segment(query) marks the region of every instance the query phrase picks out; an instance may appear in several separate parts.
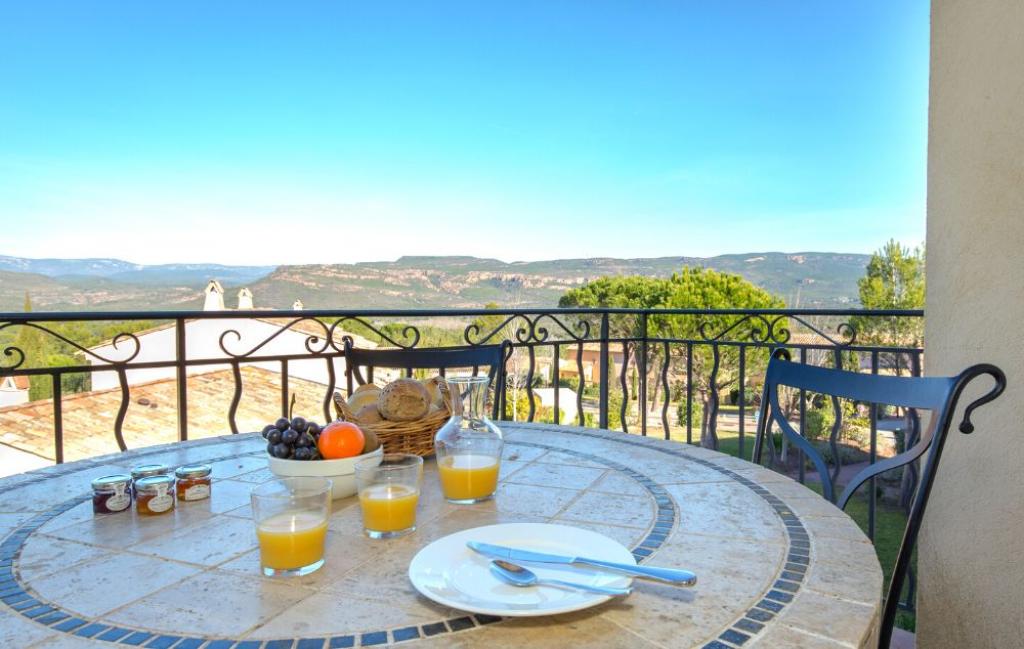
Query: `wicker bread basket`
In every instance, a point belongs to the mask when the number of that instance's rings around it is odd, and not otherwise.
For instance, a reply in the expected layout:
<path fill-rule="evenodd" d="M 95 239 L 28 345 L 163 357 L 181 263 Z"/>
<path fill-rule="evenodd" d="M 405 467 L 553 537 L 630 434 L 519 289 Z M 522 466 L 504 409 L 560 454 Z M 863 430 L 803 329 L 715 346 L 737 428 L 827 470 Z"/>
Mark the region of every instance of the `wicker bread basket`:
<path fill-rule="evenodd" d="M 352 422 L 364 430 L 373 432 L 384 447 L 384 453 L 398 453 L 411 454 L 427 457 L 434 455 L 434 438 L 437 432 L 450 417 L 452 410 L 450 391 L 444 379 L 439 377 L 439 388 L 442 394 L 443 404 L 441 408 L 418 420 L 401 422 L 385 420 L 371 423 L 363 423 L 355 415 L 348 406 L 344 397 L 338 391 L 332 396 L 338 420 Z"/>

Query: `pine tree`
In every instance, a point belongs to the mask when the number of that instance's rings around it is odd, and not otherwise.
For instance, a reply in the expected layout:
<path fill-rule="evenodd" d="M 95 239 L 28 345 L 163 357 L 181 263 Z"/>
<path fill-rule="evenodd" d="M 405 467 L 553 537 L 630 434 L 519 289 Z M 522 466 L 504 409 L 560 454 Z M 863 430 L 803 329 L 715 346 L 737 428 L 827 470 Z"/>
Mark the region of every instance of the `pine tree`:
<path fill-rule="evenodd" d="M 862 306 L 866 309 L 906 310 L 923 308 L 925 300 L 925 258 L 923 249 L 910 250 L 891 240 L 871 256 L 864 276 L 858 282 L 859 295 Z M 896 317 L 883 318 L 875 317 L 858 317 L 851 322 L 856 329 L 859 342 L 880 345 L 908 347 L 920 347 L 923 342 L 923 322 L 921 318 Z M 897 354 L 896 370 L 899 374 L 901 362 Z"/>
<path fill-rule="evenodd" d="M 604 277 L 567 292 L 560 300 L 559 307 L 604 307 L 722 309 L 726 308 L 755 309 L 785 307 L 784 301 L 738 275 L 701 268 L 684 268 L 667 279 L 641 276 Z M 693 411 L 701 416 L 693 421 L 700 426 L 701 446 L 716 449 L 718 442 L 714 420 L 717 414 L 718 401 L 713 395 L 726 394 L 738 381 L 738 347 L 728 345 L 719 347 L 719 365 L 713 381 L 711 377 L 714 361 L 712 345 L 695 345 L 693 349 L 693 392 L 699 399 Z M 647 336 L 686 340 L 702 340 L 701 325 L 709 332 L 725 332 L 743 316 L 670 316 L 652 315 L 647 318 Z M 638 338 L 641 334 L 640 317 L 616 316 L 610 323 L 611 338 Z M 646 362 L 648 386 L 657 385 L 654 378 L 660 370 L 662 345 L 648 345 Z M 746 357 L 746 379 L 760 373 L 767 362 L 766 354 L 751 354 Z M 685 365 L 685 345 L 675 345 L 670 349 L 672 366 L 677 370 Z M 648 400 L 658 399 L 658 389 L 648 388 Z M 787 325 L 783 318 L 775 325 L 780 332 Z"/>
<path fill-rule="evenodd" d="M 40 367 L 45 365 L 46 358 L 45 341 L 42 332 L 28 325 L 22 326 L 13 345 L 25 355 L 22 367 Z M 33 376 L 28 378 L 30 384 L 29 397 L 30 401 L 49 398 L 52 396 L 52 383 L 50 378 L 46 376 Z M 32 312 L 32 304 L 30 295 L 26 290 L 23 310 L 27 313 Z"/>

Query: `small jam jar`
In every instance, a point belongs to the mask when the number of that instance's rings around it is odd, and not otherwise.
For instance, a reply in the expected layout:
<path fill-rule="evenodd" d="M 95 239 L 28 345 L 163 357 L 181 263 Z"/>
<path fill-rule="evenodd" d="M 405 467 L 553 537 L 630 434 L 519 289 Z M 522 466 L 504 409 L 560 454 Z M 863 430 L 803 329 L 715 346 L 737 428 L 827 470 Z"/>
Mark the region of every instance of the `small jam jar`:
<path fill-rule="evenodd" d="M 178 501 L 192 501 L 206 499 L 211 496 L 212 472 L 212 467 L 206 464 L 180 466 L 175 472 L 176 480 L 176 493 Z"/>
<path fill-rule="evenodd" d="M 169 475 L 153 475 L 133 482 L 136 492 L 136 512 L 141 515 L 155 515 L 162 514 L 172 511 L 175 505 L 174 492 L 174 478 Z"/>
<path fill-rule="evenodd" d="M 133 494 L 137 496 L 137 491 L 135 488 L 135 483 L 144 478 L 152 476 L 165 475 L 170 473 L 170 469 L 167 465 L 159 464 L 148 464 L 134 467 L 131 471 L 131 475 L 133 483 Z"/>
<path fill-rule="evenodd" d="M 118 474 L 94 479 L 91 484 L 93 491 L 93 514 L 107 514 L 118 513 L 129 510 L 132 500 L 132 493 L 131 489 L 132 479 L 130 475 Z"/>

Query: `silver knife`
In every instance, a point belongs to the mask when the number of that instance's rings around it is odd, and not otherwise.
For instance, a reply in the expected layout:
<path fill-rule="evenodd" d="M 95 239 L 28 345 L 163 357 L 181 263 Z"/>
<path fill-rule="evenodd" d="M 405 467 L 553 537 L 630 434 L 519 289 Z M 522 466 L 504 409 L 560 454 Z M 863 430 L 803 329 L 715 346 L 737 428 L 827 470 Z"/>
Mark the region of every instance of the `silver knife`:
<path fill-rule="evenodd" d="M 695 574 L 685 570 L 635 565 L 612 562 L 576 556 L 557 555 L 517 549 L 503 546 L 473 541 L 468 541 L 467 546 L 480 554 L 510 561 L 520 561 L 574 565 L 584 565 L 618 571 L 632 576 L 648 578 L 684 586 L 694 586 L 698 579 Z"/>

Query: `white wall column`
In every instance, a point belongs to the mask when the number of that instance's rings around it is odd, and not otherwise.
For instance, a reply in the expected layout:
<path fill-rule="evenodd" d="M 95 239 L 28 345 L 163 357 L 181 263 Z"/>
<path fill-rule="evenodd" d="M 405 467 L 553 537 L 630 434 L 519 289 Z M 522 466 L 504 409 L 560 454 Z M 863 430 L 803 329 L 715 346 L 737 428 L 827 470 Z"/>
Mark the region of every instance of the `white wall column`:
<path fill-rule="evenodd" d="M 928 374 L 952 374 L 975 362 L 992 362 L 1006 371 L 1009 387 L 1001 398 L 976 413 L 976 432 L 969 436 L 951 431 L 927 513 L 919 547 L 918 649 L 1003 648 L 1024 646 L 1024 626 L 1024 2 L 1020 0 L 933 0 L 928 169 L 927 280 L 925 366 Z"/>

